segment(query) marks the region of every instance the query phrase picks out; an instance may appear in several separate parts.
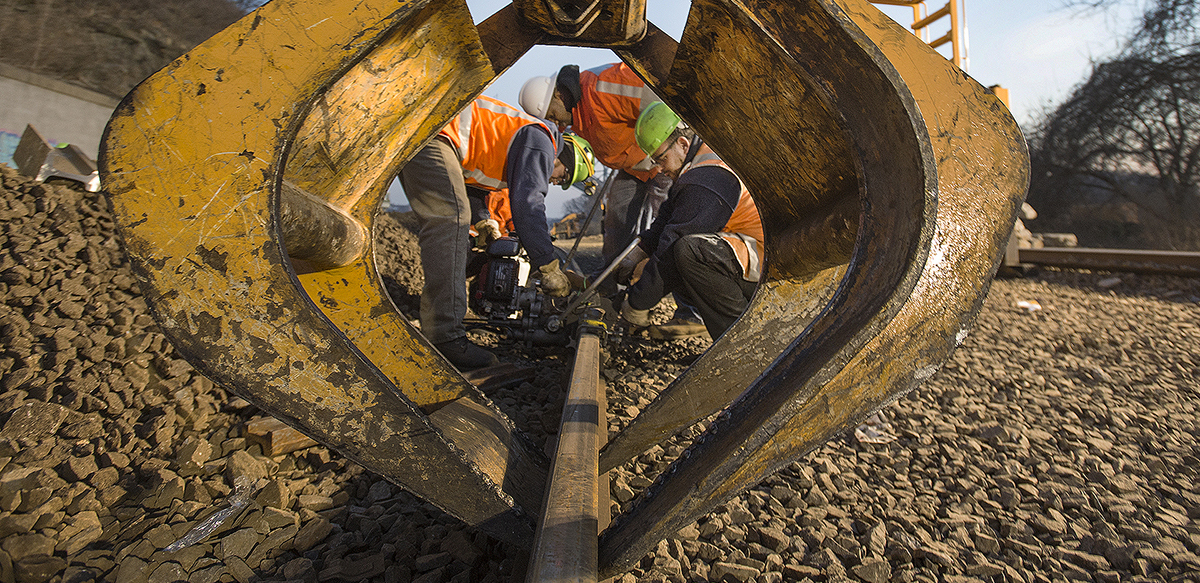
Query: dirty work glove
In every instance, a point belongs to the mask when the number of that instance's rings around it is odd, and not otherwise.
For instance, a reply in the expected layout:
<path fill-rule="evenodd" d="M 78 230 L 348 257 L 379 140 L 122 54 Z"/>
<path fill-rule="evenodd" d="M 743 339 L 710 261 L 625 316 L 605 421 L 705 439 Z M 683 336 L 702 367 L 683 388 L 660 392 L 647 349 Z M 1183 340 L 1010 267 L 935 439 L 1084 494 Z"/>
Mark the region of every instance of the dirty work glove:
<path fill-rule="evenodd" d="M 478 234 L 475 242 L 477 247 L 485 247 L 489 244 L 502 236 L 498 222 L 493 219 L 485 219 L 475 223 L 474 228 Z"/>
<path fill-rule="evenodd" d="M 650 326 L 649 314 L 650 310 L 639 310 L 632 307 L 627 298 L 623 303 L 620 312 L 621 319 L 627 322 L 634 327 L 641 328 L 645 328 Z"/>
<path fill-rule="evenodd" d="M 627 255 L 619 262 L 613 274 L 616 282 L 622 285 L 629 285 L 637 266 L 649 257 L 639 244 Z"/>
<path fill-rule="evenodd" d="M 571 284 L 567 275 L 561 270 L 559 260 L 556 259 L 538 268 L 541 274 L 541 287 L 544 292 L 553 297 L 565 297 L 571 292 Z"/>
<path fill-rule="evenodd" d="M 570 286 L 573 291 L 582 291 L 586 289 L 588 284 L 586 277 L 571 270 L 566 270 L 565 274 L 569 280 Z"/>

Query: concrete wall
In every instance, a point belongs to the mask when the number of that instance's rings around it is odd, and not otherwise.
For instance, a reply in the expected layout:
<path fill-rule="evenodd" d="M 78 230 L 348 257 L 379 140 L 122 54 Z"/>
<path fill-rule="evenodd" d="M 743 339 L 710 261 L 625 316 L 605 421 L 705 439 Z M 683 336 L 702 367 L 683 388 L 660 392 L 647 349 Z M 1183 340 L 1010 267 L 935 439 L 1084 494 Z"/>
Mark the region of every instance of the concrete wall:
<path fill-rule="evenodd" d="M 117 99 L 0 63 L 0 162 L 13 167 L 12 155 L 27 124 L 32 124 L 51 145 L 66 143 L 74 144 L 90 157 L 96 159 L 103 130 L 118 103 Z"/>

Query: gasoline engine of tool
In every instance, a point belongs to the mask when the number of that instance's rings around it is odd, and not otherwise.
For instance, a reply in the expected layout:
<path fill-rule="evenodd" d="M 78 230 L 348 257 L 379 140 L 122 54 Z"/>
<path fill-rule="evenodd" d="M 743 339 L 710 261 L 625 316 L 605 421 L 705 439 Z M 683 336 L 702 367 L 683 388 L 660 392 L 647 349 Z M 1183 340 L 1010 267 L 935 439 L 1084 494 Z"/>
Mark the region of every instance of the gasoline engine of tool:
<path fill-rule="evenodd" d="M 500 329 L 512 339 L 538 345 L 567 345 L 572 337 L 570 326 L 563 325 L 563 310 L 568 304 L 569 298 L 552 298 L 541 292 L 531 274 L 536 273 L 518 239 L 509 235 L 492 241 L 486 249 L 486 261 L 475 280 L 470 293 L 471 308 L 486 320 L 480 326 Z"/>

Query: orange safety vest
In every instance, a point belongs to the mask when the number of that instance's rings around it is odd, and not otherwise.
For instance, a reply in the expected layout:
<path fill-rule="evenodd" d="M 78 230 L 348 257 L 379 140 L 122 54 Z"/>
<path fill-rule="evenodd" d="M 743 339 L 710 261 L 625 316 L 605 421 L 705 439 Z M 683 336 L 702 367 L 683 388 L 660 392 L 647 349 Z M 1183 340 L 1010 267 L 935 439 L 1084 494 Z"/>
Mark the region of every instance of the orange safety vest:
<path fill-rule="evenodd" d="M 730 218 L 719 234 L 722 238 L 733 250 L 743 270 L 743 278 L 748 281 L 756 282 L 760 280 L 762 269 L 762 260 L 765 250 L 763 246 L 764 232 L 760 215 L 748 190 L 739 177 L 739 185 L 741 189 L 738 202 Z M 717 166 L 725 169 L 736 175 L 731 168 L 720 159 L 706 144 L 702 144 L 692 161 L 681 169 L 680 176 L 692 169 L 707 166 Z"/>
<path fill-rule="evenodd" d="M 626 171 L 644 182 L 659 172 L 657 168 L 649 171 L 631 169 L 647 158 L 636 142 L 634 132 L 636 122 L 641 112 L 658 98 L 625 63 L 616 63 L 581 72 L 580 77 L 582 96 L 573 111 L 573 129 L 590 143 L 597 158 L 608 167 Z"/>
<path fill-rule="evenodd" d="M 509 147 L 516 132 L 527 125 L 535 124 L 543 128 L 549 134 L 557 152 L 558 144 L 556 140 L 557 132 L 551 130 L 545 121 L 526 114 L 511 106 L 493 98 L 482 96 L 475 100 L 443 128 L 439 134 L 447 138 L 455 149 L 462 165 L 466 184 L 493 191 L 507 188 L 506 175 L 506 160 Z"/>

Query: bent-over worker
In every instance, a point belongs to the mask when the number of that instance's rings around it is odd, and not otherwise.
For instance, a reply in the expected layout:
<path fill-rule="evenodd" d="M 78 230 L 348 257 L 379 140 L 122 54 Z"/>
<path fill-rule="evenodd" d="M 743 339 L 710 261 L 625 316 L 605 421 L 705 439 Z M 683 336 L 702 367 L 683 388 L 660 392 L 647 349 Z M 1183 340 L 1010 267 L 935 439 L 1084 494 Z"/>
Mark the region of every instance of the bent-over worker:
<path fill-rule="evenodd" d="M 419 240 L 425 285 L 422 291 L 420 317 L 422 332 L 441 354 L 460 370 L 471 370 L 497 363 L 496 355 L 468 341 L 463 323 L 469 301 L 464 278 L 470 248 L 471 213 L 467 190 L 492 191 L 508 188 L 513 224 L 534 267 L 540 272 L 542 290 L 555 297 L 569 294 L 571 285 L 558 260 L 547 226 L 544 200 L 550 183 L 567 187 L 590 176 L 594 165 L 589 143 L 576 135 L 563 135 L 554 125 L 524 113 L 503 102 L 484 96 L 474 100 L 407 163 L 400 173 L 401 183 L 420 224 Z"/>
<path fill-rule="evenodd" d="M 669 195 L 652 227 L 644 232 L 637 248 L 619 264 L 616 273 L 619 281 L 628 281 L 637 265 L 648 258 L 640 278 L 630 286 L 621 309 L 621 318 L 638 327 L 650 327 L 649 312 L 667 293 L 675 292 L 697 308 L 711 337 L 715 340 L 728 329 L 746 308 L 760 278 L 763 254 L 763 230 L 759 213 L 747 189 L 733 171 L 665 104 L 658 102 L 647 108 L 639 118 L 636 129 L 637 143 L 674 182 Z"/>
<path fill-rule="evenodd" d="M 600 162 L 616 171 L 607 190 L 603 219 L 603 259 L 606 266 L 640 233 L 650 226 L 666 198 L 672 180 L 652 163 L 638 145 L 634 133 L 639 114 L 659 99 L 626 63 L 611 63 L 580 72 L 578 65 L 564 65 L 555 75 L 531 78 L 522 86 L 519 101 L 527 113 L 550 120 L 564 130 L 568 126 L 591 143 Z M 702 334 L 704 329 L 699 317 L 690 306 L 681 305 L 669 322 L 660 326 L 666 338 L 681 338 Z"/>

